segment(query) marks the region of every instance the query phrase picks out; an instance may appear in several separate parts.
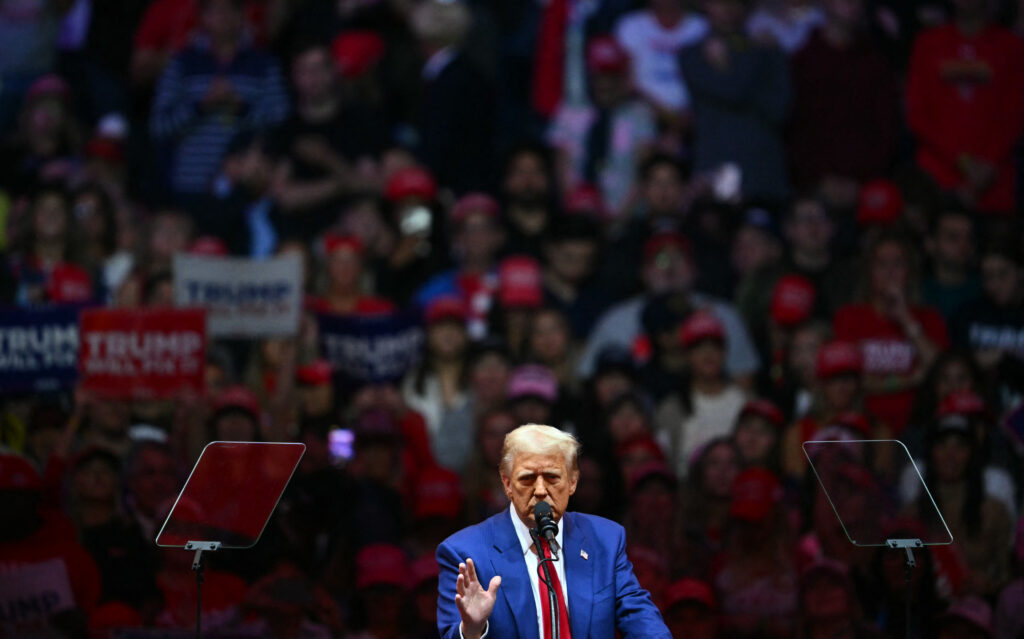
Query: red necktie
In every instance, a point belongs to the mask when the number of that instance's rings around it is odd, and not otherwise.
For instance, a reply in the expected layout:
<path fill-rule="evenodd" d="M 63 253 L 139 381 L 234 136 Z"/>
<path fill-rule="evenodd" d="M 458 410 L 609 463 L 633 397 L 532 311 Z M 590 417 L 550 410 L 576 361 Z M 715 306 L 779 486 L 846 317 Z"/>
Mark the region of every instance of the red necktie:
<path fill-rule="evenodd" d="M 555 592 L 559 610 L 559 639 L 571 639 L 571 632 L 569 626 L 568 614 L 563 596 L 562 587 L 554 563 L 549 563 L 550 578 Z M 548 588 L 543 577 L 543 569 L 538 567 L 538 581 L 544 628 L 544 634 L 543 639 L 552 639 L 552 623 L 550 606 L 548 602 Z M 550 559 L 551 553 L 547 539 L 540 539 L 544 557 Z"/>

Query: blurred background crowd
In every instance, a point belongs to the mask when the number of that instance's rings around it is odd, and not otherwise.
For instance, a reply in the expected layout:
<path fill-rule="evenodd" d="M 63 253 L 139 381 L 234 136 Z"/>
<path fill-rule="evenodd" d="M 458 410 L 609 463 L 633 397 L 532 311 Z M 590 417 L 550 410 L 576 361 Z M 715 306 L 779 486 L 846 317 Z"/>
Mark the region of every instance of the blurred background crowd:
<path fill-rule="evenodd" d="M 191 552 L 154 546 L 156 532 L 203 445 L 212 440 L 299 441 L 308 451 L 257 547 L 211 554 L 203 594 L 204 625 L 211 637 L 436 637 L 437 544 L 451 532 L 508 507 L 496 470 L 504 434 L 520 423 L 547 423 L 576 434 L 584 446 L 573 509 L 614 518 L 628 528 L 629 559 L 677 638 L 811 638 L 1024 638 L 1024 524 L 1020 524 L 1024 428 L 1024 285 L 1021 138 L 1024 122 L 1024 2 L 977 0 L 0 0 L 0 303 L 21 310 L 72 304 L 131 309 L 173 306 L 175 254 L 265 259 L 295 253 L 304 263 L 304 311 L 296 335 L 261 339 L 211 339 L 206 346 L 205 391 L 157 401 L 69 389 L 0 395 L 0 577 L 32 574 L 61 593 L 52 597 L 0 588 L 0 636 L 188 637 L 196 606 Z M 342 374 L 321 352 L 318 317 L 375 318 L 414 313 L 424 333 L 419 361 L 399 378 L 368 380 Z M 936 505 L 956 541 L 920 550 L 907 587 L 902 552 L 873 546 L 887 538 L 949 539 Z M 897 438 L 906 444 L 932 497 L 901 447 L 850 442 Z M 833 441 L 804 452 L 807 440 Z"/>

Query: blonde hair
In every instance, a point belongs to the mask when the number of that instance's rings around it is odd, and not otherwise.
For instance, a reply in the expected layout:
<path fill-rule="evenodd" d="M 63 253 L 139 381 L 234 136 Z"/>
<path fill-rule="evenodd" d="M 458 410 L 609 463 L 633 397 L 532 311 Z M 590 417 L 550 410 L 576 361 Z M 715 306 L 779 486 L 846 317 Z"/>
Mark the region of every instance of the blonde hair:
<path fill-rule="evenodd" d="M 560 453 L 564 456 L 567 470 L 574 471 L 578 469 L 578 457 L 580 449 L 580 443 L 574 436 L 551 426 L 536 424 L 525 424 L 508 433 L 504 440 L 499 471 L 506 475 L 510 474 L 515 457 L 521 453 L 534 454 L 555 454 Z"/>

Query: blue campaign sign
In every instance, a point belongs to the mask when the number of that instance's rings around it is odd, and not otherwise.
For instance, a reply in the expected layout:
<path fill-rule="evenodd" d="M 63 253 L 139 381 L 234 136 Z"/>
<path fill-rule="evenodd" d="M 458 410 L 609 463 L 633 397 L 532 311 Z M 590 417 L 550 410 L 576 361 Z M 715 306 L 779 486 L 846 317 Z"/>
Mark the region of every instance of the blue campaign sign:
<path fill-rule="evenodd" d="M 74 385 L 78 376 L 79 331 L 78 326 L 80 306 L 56 306 L 34 309 L 5 310 L 0 315 L 0 391 L 47 391 L 68 388 Z"/>
<path fill-rule="evenodd" d="M 397 381 L 417 362 L 423 345 L 424 335 L 418 316 L 409 312 L 367 316 L 360 316 L 323 314 L 318 316 L 320 345 L 324 356 L 331 364 L 335 372 L 350 380 L 370 383 Z"/>

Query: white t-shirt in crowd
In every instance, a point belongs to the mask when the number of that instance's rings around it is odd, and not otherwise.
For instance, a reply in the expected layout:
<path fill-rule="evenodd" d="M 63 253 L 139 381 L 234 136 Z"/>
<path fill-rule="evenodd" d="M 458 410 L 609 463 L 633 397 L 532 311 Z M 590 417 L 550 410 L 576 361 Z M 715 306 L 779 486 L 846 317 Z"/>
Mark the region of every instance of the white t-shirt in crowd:
<path fill-rule="evenodd" d="M 632 61 L 633 81 L 638 91 L 661 108 L 676 110 L 687 108 L 690 103 L 690 97 L 677 63 L 677 55 L 682 48 L 693 44 L 704 38 L 708 31 L 708 24 L 704 17 L 689 13 L 673 27 L 667 28 L 661 25 L 649 9 L 627 13 L 618 22 L 615 29 L 615 36 L 620 45 L 630 54 Z"/>
<path fill-rule="evenodd" d="M 732 433 L 736 421 L 747 399 L 745 394 L 738 386 L 729 385 L 719 394 L 711 396 L 695 392 L 691 394 L 692 412 L 681 424 L 682 434 L 674 463 L 676 472 L 681 476 L 686 476 L 691 458 L 695 451 L 712 439 Z"/>
<path fill-rule="evenodd" d="M 813 30 L 824 22 L 824 14 L 822 10 L 814 5 L 801 8 L 791 8 L 781 13 L 771 11 L 763 8 L 756 10 L 748 17 L 747 26 L 747 32 L 752 38 L 759 39 L 767 37 L 772 40 L 788 55 L 792 55 L 804 45 Z"/>

